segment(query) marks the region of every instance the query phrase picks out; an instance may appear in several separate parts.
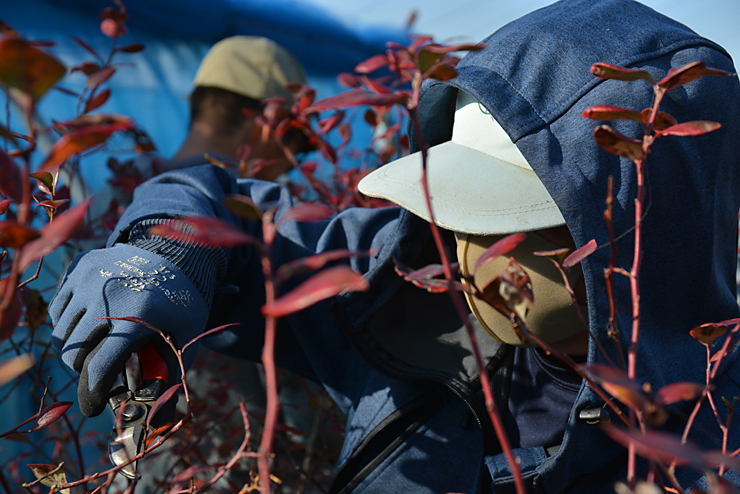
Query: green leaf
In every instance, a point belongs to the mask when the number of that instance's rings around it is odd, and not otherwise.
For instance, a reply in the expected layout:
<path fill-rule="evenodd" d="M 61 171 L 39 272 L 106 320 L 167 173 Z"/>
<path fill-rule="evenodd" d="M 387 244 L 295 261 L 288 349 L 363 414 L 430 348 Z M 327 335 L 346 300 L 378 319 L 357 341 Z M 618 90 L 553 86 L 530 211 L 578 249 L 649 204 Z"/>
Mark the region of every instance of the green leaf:
<path fill-rule="evenodd" d="M 29 465 L 37 479 L 43 479 L 39 482 L 48 487 L 53 487 L 67 484 L 67 480 L 66 475 L 58 465 L 38 464 L 29 464 Z M 64 489 L 58 492 L 65 494 L 69 494 L 70 490 L 68 489 Z"/>
<path fill-rule="evenodd" d="M 52 194 L 52 191 L 54 191 L 54 176 L 49 172 L 45 172 L 36 172 L 29 175 L 32 179 L 33 178 L 37 180 L 39 189 L 43 192 L 47 194 Z"/>
<path fill-rule="evenodd" d="M 250 197 L 237 194 L 232 194 L 224 197 L 224 203 L 231 212 L 242 218 L 250 220 L 260 220 L 263 214 L 261 210 Z"/>
<path fill-rule="evenodd" d="M 442 53 L 434 53 L 423 48 L 417 53 L 417 59 L 418 67 L 420 72 L 424 73 L 428 70 L 445 55 Z"/>

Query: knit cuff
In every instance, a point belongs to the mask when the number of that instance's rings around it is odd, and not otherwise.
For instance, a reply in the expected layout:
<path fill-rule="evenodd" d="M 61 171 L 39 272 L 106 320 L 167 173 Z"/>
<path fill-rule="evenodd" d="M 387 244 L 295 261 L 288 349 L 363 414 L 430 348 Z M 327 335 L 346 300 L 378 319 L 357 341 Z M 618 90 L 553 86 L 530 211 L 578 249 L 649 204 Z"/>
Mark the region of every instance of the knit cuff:
<path fill-rule="evenodd" d="M 226 272 L 227 258 L 223 249 L 219 247 L 215 248 L 194 244 L 189 244 L 167 239 L 160 236 L 150 235 L 148 232 L 151 227 L 167 222 L 169 218 L 154 218 L 141 221 L 132 227 L 128 239 L 127 244 L 158 254 L 174 264 L 183 271 L 198 289 L 210 309 L 217 283 L 222 280 Z"/>

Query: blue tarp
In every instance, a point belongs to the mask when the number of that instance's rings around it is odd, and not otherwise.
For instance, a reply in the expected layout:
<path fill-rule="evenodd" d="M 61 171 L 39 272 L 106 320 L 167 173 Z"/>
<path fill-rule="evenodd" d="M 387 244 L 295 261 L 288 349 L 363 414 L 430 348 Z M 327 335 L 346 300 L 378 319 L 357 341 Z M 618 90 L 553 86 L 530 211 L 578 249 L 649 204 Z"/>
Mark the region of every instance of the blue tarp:
<path fill-rule="evenodd" d="M 128 115 L 149 134 L 162 156 L 169 157 L 175 152 L 185 136 L 188 120 L 187 97 L 191 90 L 191 82 L 200 61 L 210 46 L 221 38 L 237 34 L 261 35 L 272 38 L 293 52 L 306 68 L 310 85 L 316 88 L 319 98 L 330 96 L 341 89 L 336 82 L 337 73 L 352 70 L 357 63 L 384 50 L 386 41 L 407 42 L 406 32 L 380 27 L 369 27 L 363 30 L 351 29 L 309 4 L 296 0 L 127 0 L 125 4 L 130 17 L 128 23 L 129 33 L 120 40 L 119 45 L 137 42 L 145 43 L 146 49 L 142 53 L 116 55 L 117 73 L 105 86 L 111 89 L 111 99 L 98 111 Z M 110 51 L 111 39 L 101 34 L 99 12 L 115 4 L 102 0 L 7 0 L 0 3 L 0 18 L 29 39 L 54 41 L 55 45 L 46 49 L 69 68 L 94 58 L 72 39 L 79 37 L 104 57 Z M 37 397 L 29 393 L 30 386 L 21 385 L 0 405 L 1 429 L 12 427 L 38 411 Z M 130 143 L 114 143 L 103 151 L 81 161 L 82 174 L 92 192 L 104 184 L 108 176 L 105 164 L 107 156 L 126 157 L 130 152 Z M 41 101 L 38 108 L 38 119 L 43 124 L 74 118 L 79 112 L 77 98 L 52 89 Z M 1 121 L 17 132 L 26 133 L 22 120 L 13 112 L 6 112 L 6 96 L 0 90 Z M 45 264 L 43 287 L 53 286 L 64 263 L 50 257 Z M 65 76 L 59 86 L 79 92 L 84 86 L 86 77 L 78 72 Z M 44 372 L 60 384 L 69 379 L 53 358 L 45 364 Z M 47 134 L 39 139 L 40 152 L 34 153 L 37 165 L 58 136 Z M 0 447 L 0 464 L 17 454 L 13 443 L 6 441 Z M 86 423 L 89 429 L 106 430 L 111 424 L 108 416 Z M 74 390 L 68 389 L 59 399 L 75 400 Z M 9 390 L 9 385 L 0 390 L 0 400 Z M 79 410 L 74 406 L 69 413 L 78 414 Z"/>

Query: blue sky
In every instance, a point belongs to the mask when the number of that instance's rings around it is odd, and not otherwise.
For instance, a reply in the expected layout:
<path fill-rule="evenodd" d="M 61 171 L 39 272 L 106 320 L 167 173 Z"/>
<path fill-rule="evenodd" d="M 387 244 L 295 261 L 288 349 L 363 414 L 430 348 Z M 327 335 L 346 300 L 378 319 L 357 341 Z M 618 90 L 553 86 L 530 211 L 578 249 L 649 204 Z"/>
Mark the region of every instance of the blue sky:
<path fill-rule="evenodd" d="M 503 25 L 531 11 L 552 3 L 551 0 L 336 0 L 306 0 L 324 8 L 351 26 L 379 24 L 402 26 L 411 12 L 416 10 L 418 14 L 414 30 L 421 34 L 431 34 L 440 41 L 453 37 L 467 41 L 479 41 Z M 644 4 L 688 26 L 698 33 L 722 45 L 732 55 L 736 65 L 740 64 L 740 0 L 642 0 Z"/>

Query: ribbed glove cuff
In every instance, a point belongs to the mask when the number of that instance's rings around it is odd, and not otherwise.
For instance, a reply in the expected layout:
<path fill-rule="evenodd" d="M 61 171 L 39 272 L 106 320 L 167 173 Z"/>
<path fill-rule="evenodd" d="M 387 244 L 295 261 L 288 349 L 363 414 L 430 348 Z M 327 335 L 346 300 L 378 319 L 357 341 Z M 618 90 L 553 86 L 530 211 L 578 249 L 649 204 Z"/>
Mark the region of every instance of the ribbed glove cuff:
<path fill-rule="evenodd" d="M 223 248 L 213 248 L 173 241 L 159 236 L 149 235 L 148 230 L 152 227 L 170 220 L 166 218 L 154 218 L 141 221 L 132 227 L 127 243 L 128 244 L 159 255 L 176 265 L 193 283 L 197 288 L 210 309 L 217 283 L 222 280 L 226 272 L 227 258 Z"/>

